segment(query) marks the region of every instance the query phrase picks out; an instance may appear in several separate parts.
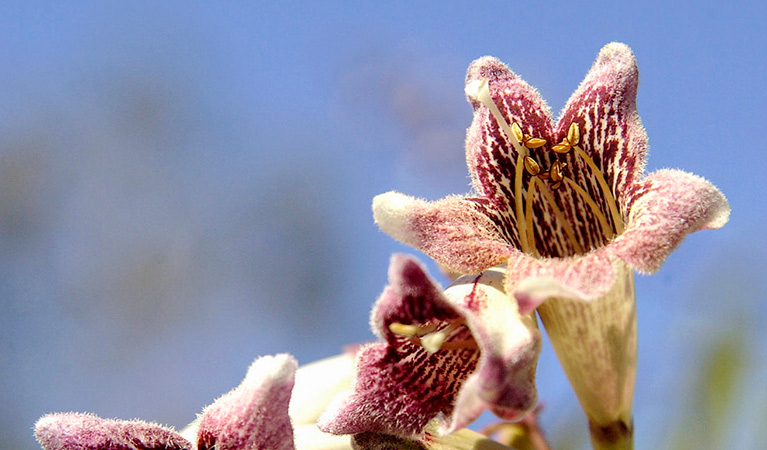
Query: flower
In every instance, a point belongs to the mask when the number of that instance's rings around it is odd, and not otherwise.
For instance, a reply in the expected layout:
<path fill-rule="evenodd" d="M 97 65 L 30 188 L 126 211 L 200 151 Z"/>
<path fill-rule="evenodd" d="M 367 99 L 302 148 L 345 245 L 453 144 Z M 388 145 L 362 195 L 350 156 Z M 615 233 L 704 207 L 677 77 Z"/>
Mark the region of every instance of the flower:
<path fill-rule="evenodd" d="M 306 427 L 304 422 L 316 419 L 317 405 L 307 404 L 303 415 L 292 419 L 297 433 L 294 446 L 294 432 L 288 411 L 299 407 L 298 400 L 291 402 L 291 394 L 296 378 L 307 378 L 296 372 L 297 363 L 289 354 L 260 357 L 251 366 L 241 384 L 206 408 L 200 418 L 180 433 L 168 427 L 138 420 L 121 420 L 103 419 L 91 414 L 75 413 L 50 414 L 39 419 L 35 427 L 35 435 L 45 450 L 132 450 L 136 449 L 191 450 L 227 449 L 232 450 L 284 450 L 320 448 L 327 450 L 351 449 L 349 438 L 324 435 L 313 425 Z M 309 400 L 320 401 L 347 384 L 348 378 L 345 373 L 351 370 L 351 358 L 342 355 L 319 365 L 307 366 L 312 383 L 327 381 L 321 390 L 318 386 L 312 391 L 296 389 Z M 319 372 L 324 372 L 324 377 L 316 378 Z M 334 377 L 326 378 L 332 372 Z"/>
<path fill-rule="evenodd" d="M 375 305 L 371 315 L 371 326 L 382 341 L 368 345 L 359 351 L 357 358 L 357 373 L 352 390 L 333 401 L 317 423 L 323 431 L 336 434 L 355 434 L 355 440 L 386 441 L 399 438 L 414 438 L 429 441 L 464 427 L 473 421 L 487 408 L 506 420 L 518 419 L 536 405 L 537 397 L 534 380 L 541 339 L 533 316 L 520 316 L 514 302 L 510 302 L 503 290 L 503 270 L 492 269 L 476 276 L 468 276 L 458 280 L 443 293 L 441 287 L 429 277 L 422 265 L 410 256 L 398 254 L 392 257 L 389 270 L 389 283 Z"/>
<path fill-rule="evenodd" d="M 495 58 L 483 57 L 470 64 L 466 79 L 466 94 L 475 111 L 466 139 L 466 157 L 476 195 L 467 197 L 451 196 L 432 203 L 393 191 L 377 196 L 372 203 L 376 223 L 391 236 L 422 251 L 453 272 L 476 273 L 499 264 L 507 264 L 505 290 L 517 300 L 522 315 L 537 308 L 554 347 L 592 425 L 592 436 L 630 433 L 636 358 L 636 322 L 632 269 L 644 273 L 655 272 L 689 232 L 722 227 L 728 220 L 730 209 L 725 197 L 708 181 L 687 172 L 666 169 L 643 175 L 648 140 L 636 108 L 638 72 L 633 52 L 624 44 L 610 43 L 601 50 L 595 62 L 555 123 L 541 95 Z"/>

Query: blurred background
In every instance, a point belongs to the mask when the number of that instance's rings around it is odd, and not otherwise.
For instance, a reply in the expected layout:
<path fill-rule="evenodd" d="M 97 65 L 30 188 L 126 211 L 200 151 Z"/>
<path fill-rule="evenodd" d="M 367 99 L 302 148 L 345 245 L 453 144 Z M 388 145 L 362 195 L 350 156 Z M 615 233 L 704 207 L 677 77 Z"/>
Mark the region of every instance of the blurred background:
<path fill-rule="evenodd" d="M 431 199 L 470 190 L 462 144 L 472 113 L 463 93 L 464 72 L 472 59 L 489 54 L 500 58 L 539 90 L 557 113 L 606 43 L 618 40 L 633 47 L 642 74 L 638 105 L 652 145 L 647 169 L 681 168 L 708 178 L 728 196 L 734 213 L 724 230 L 695 233 L 670 258 L 658 274 L 637 279 L 640 349 L 635 415 L 637 448 L 761 448 L 767 440 L 767 274 L 765 129 L 767 125 L 765 3 L 755 1 L 721 2 L 357 2 L 5 1 L 0 8 L 0 436 L 2 449 L 38 449 L 31 430 L 36 419 L 47 412 L 90 411 L 104 417 L 142 418 L 180 427 L 192 420 L 202 407 L 240 382 L 250 362 L 259 355 L 290 351 L 302 364 L 339 353 L 345 344 L 369 341 L 368 310 L 384 286 L 390 253 L 411 251 L 376 229 L 369 207 L 373 196 L 392 189 Z M 538 368 L 543 426 L 555 449 L 586 449 L 588 440 L 584 418 L 549 345 Z"/>

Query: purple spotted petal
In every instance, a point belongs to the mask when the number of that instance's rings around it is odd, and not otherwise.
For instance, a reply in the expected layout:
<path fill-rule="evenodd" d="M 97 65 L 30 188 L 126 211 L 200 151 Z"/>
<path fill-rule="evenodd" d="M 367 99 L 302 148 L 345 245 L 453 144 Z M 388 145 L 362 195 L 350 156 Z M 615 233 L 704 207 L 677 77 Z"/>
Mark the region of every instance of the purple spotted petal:
<path fill-rule="evenodd" d="M 74 413 L 49 414 L 38 420 L 35 426 L 35 436 L 45 450 L 192 450 L 192 445 L 173 430 L 156 424 L 135 420 L 130 421 L 103 419 L 91 414 Z"/>
<path fill-rule="evenodd" d="M 479 355 L 476 348 L 442 351 L 430 354 L 419 345 L 389 331 L 389 325 L 393 323 L 410 324 L 444 323 L 461 317 L 442 295 L 441 289 L 426 273 L 423 267 L 412 258 L 402 255 L 393 255 L 389 273 L 390 283 L 375 305 L 371 319 L 374 331 L 386 341 L 373 344 L 361 350 L 357 360 L 357 375 L 352 392 L 337 399 L 320 418 L 318 424 L 323 431 L 335 434 L 354 434 L 364 432 L 384 433 L 406 437 L 420 434 L 428 422 L 440 413 L 447 415 L 452 412 L 454 399 L 462 382 L 474 369 Z M 470 339 L 471 334 L 462 326 L 447 341 Z"/>
<path fill-rule="evenodd" d="M 197 446 L 199 450 L 225 449 L 274 450 L 294 450 L 293 435 L 288 409 L 297 363 L 290 355 L 282 355 L 261 357 L 252 364 L 244 380 L 238 387 L 221 397 L 205 409 L 200 421 Z"/>
<path fill-rule="evenodd" d="M 709 182 L 698 176 L 678 170 L 661 170 L 651 174 L 638 185 L 636 198 L 632 206 L 626 231 L 609 246 L 610 252 L 628 263 L 641 272 L 648 273 L 657 271 L 668 256 L 682 241 L 687 234 L 700 230 L 720 228 L 729 220 L 730 208 L 725 196 Z"/>
<path fill-rule="evenodd" d="M 381 229 L 402 242 L 414 246 L 450 269 L 462 273 L 475 273 L 503 262 L 509 255 L 512 250 L 502 236 L 498 234 L 496 226 L 487 218 L 493 215 L 490 211 L 494 208 L 484 199 L 465 199 L 457 197 L 451 197 L 435 202 L 429 202 L 395 192 L 390 192 L 376 196 L 373 202 L 374 219 Z"/>

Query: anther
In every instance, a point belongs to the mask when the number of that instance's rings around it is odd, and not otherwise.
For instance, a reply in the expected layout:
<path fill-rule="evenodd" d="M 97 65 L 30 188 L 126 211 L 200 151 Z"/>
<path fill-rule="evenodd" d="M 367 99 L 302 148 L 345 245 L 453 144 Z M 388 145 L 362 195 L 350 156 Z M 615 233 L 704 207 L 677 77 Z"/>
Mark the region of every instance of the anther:
<path fill-rule="evenodd" d="M 563 173 L 563 169 L 568 165 L 557 160 L 551 165 L 550 176 L 551 181 L 555 183 L 561 181 L 564 177 Z"/>
<path fill-rule="evenodd" d="M 390 324 L 388 328 L 393 333 L 405 337 L 423 336 L 434 331 L 437 327 L 437 323 L 431 323 L 424 325 L 411 325 L 395 322 Z"/>
<path fill-rule="evenodd" d="M 580 135 L 578 123 L 572 122 L 568 130 L 567 136 L 567 140 L 570 146 L 574 146 L 578 144 L 580 140 Z"/>
<path fill-rule="evenodd" d="M 540 171 L 540 165 L 532 158 L 528 156 L 526 156 L 524 162 L 525 168 L 528 173 L 533 176 L 539 175 Z"/>
<path fill-rule="evenodd" d="M 552 147 L 553 152 L 564 154 L 570 152 L 573 146 L 569 141 L 567 137 L 558 144 Z"/>
<path fill-rule="evenodd" d="M 533 149 L 541 147 L 547 143 L 546 139 L 539 138 L 535 138 L 531 137 L 531 135 L 523 133 L 518 123 L 514 122 L 511 126 L 512 131 L 519 142 L 523 145 L 529 149 Z"/>

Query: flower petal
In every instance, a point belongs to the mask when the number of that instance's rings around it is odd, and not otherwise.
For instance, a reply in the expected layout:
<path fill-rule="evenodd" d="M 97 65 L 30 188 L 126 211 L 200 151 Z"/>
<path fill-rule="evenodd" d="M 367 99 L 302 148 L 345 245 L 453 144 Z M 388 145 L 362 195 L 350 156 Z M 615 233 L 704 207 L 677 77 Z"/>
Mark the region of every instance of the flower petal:
<path fill-rule="evenodd" d="M 294 426 L 314 424 L 327 406 L 336 395 L 350 388 L 354 377 L 354 354 L 350 353 L 321 360 L 298 368 L 295 377 L 295 383 L 292 393 L 289 411 Z"/>
<path fill-rule="evenodd" d="M 386 343 L 375 343 L 359 351 L 357 362 L 357 375 L 353 391 L 336 399 L 321 417 L 318 423 L 321 430 L 335 434 L 354 434 L 368 431 L 408 437 L 420 434 L 430 420 L 440 413 L 449 414 L 460 384 L 474 370 L 478 354 L 476 348 L 438 351 L 430 354 L 421 346 L 389 330 L 391 323 L 412 324 L 443 323 L 460 317 L 456 310 L 443 298 L 439 287 L 426 273 L 423 267 L 413 258 L 403 255 L 393 255 L 389 273 L 390 283 L 375 305 L 370 322 L 378 334 L 386 339 Z M 463 326 L 446 341 L 470 339 L 470 334 Z"/>
<path fill-rule="evenodd" d="M 566 138 L 571 123 L 578 123 L 580 130 L 580 145 L 602 171 L 610 188 L 620 197 L 625 188 L 634 184 L 643 171 L 647 147 L 647 136 L 636 108 L 636 99 L 639 76 L 636 60 L 630 48 L 624 44 L 613 42 L 603 48 L 587 75 L 568 101 L 558 122 L 555 134 L 557 141 Z M 570 172 L 578 174 L 578 183 L 590 184 L 593 192 L 601 192 L 593 173 L 581 158 L 572 157 L 568 160 Z"/>
<path fill-rule="evenodd" d="M 258 359 L 251 365 L 245 378 L 239 386 L 221 397 L 205 409 L 200 422 L 198 437 L 198 450 L 221 449 L 237 449 L 294 450 L 292 429 L 288 413 L 288 409 L 297 363 L 290 355 L 282 354 L 274 356 L 265 356 Z"/>
<path fill-rule="evenodd" d="M 535 384 L 535 374 L 541 346 L 541 337 L 534 315 L 520 316 L 516 303 L 509 298 L 504 289 L 504 271 L 500 269 L 490 269 L 477 276 L 464 276 L 457 281 L 444 293 L 464 314 L 474 337 L 481 350 L 481 356 L 476 370 L 461 387 L 454 413 L 444 425 L 441 431 L 451 432 L 469 425 L 487 408 L 505 420 L 517 420 L 536 405 L 537 395 Z"/>
<path fill-rule="evenodd" d="M 633 266 L 638 272 L 649 273 L 657 271 L 668 256 L 682 241 L 687 234 L 704 229 L 714 229 L 722 227 L 729 219 L 730 207 L 724 195 L 708 181 L 695 175 L 677 170 L 661 170 L 652 173 L 639 185 L 630 211 L 627 229 L 609 247 L 610 252 Z"/>
<path fill-rule="evenodd" d="M 598 298 L 608 292 L 615 279 L 615 271 L 607 249 L 603 248 L 587 255 L 565 258 L 537 259 L 521 253 L 508 262 L 506 289 L 513 294 L 518 303 L 521 314 L 528 314 L 547 299 L 555 297 L 584 301 L 588 301 Z"/>
<path fill-rule="evenodd" d="M 134 450 L 138 449 L 151 450 L 190 450 L 193 446 L 172 429 L 155 424 L 136 420 L 127 421 L 119 420 L 103 419 L 91 414 L 74 413 L 49 414 L 38 420 L 35 426 L 35 436 L 45 450 Z"/>
<path fill-rule="evenodd" d="M 381 229 L 399 241 L 419 249 L 449 269 L 462 273 L 475 273 L 503 262 L 510 252 L 508 244 L 497 232 L 497 225 L 490 220 L 492 209 L 485 201 L 451 197 L 435 202 L 429 202 L 396 192 L 389 192 L 375 197 L 373 201 L 374 219 Z"/>
<path fill-rule="evenodd" d="M 485 105 L 469 97 L 474 109 L 474 118 L 466 136 L 466 156 L 474 187 L 481 195 L 495 199 L 503 198 L 513 203 L 513 193 L 508 189 L 514 179 L 517 155 L 507 135 Z M 552 121 L 548 106 L 537 91 L 511 71 L 505 64 L 492 57 L 483 57 L 472 62 L 467 71 L 466 80 L 467 86 L 486 78 L 492 99 L 510 127 L 514 122 L 519 125 L 523 133 L 548 139 L 552 130 Z"/>

